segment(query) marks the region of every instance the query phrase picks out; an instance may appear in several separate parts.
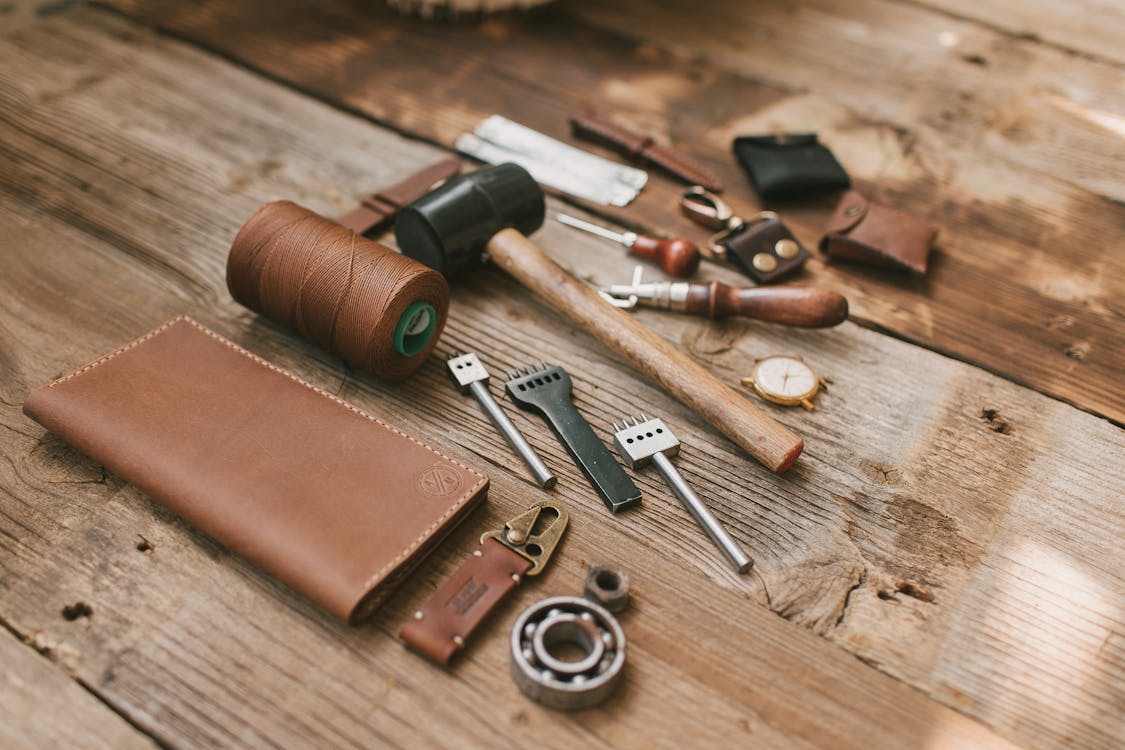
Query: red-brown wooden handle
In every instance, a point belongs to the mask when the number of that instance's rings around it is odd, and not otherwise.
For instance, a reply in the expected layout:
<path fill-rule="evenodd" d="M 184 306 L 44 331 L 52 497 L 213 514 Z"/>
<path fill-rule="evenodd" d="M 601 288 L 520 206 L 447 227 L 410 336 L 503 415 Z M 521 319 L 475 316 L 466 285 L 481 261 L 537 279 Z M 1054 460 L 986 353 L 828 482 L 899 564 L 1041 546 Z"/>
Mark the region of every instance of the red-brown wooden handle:
<path fill-rule="evenodd" d="M 701 252 L 698 246 L 685 239 L 664 239 L 638 234 L 629 251 L 640 258 L 658 263 L 667 274 L 676 277 L 688 277 L 695 273 L 699 266 L 701 258 Z"/>
<path fill-rule="evenodd" d="M 811 287 L 774 287 L 740 288 L 715 281 L 708 284 L 690 284 L 685 305 L 685 311 L 717 319 L 729 316 L 740 316 L 792 326 L 814 328 L 835 326 L 848 318 L 848 303 L 844 296 L 828 289 Z"/>
<path fill-rule="evenodd" d="M 515 229 L 505 229 L 495 235 L 487 244 L 487 253 L 496 264 L 574 323 L 585 329 L 660 385 L 771 470 L 781 474 L 792 465 L 803 449 L 802 439 L 717 378 L 670 343 L 626 313 L 611 306 L 591 288 L 574 277 Z"/>

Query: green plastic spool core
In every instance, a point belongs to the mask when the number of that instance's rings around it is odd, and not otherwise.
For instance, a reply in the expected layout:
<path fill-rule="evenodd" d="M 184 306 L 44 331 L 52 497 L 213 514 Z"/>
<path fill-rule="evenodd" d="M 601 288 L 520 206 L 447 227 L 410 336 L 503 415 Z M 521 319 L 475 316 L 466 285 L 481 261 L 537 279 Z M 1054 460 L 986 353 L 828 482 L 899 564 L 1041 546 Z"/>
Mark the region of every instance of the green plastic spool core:
<path fill-rule="evenodd" d="M 393 346 L 396 352 L 407 357 L 414 356 L 423 350 L 429 342 L 435 330 L 437 321 L 437 312 L 431 304 L 423 301 L 413 301 L 404 312 L 396 325 L 393 335 Z"/>

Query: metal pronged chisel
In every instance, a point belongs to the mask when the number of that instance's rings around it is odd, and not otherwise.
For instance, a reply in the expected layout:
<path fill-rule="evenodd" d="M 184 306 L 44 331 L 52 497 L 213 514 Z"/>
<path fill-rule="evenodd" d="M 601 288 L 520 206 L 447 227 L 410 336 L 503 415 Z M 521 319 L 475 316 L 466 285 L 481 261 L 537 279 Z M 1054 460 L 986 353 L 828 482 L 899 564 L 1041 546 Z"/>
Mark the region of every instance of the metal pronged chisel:
<path fill-rule="evenodd" d="M 753 564 L 752 560 L 726 530 L 710 510 L 694 492 L 668 458 L 679 453 L 680 442 L 662 420 L 649 418 L 642 413 L 640 420 L 633 416 L 631 426 L 628 418 L 622 419 L 621 425 L 613 424 L 615 446 L 632 469 L 640 468 L 651 462 L 656 466 L 674 492 L 727 558 L 738 573 L 748 572 Z"/>
<path fill-rule="evenodd" d="M 522 408 L 539 412 L 549 423 L 612 513 L 616 513 L 640 503 L 643 495 L 575 407 L 571 399 L 572 385 L 570 378 L 563 367 L 541 364 L 509 373 L 505 389 L 514 402 Z"/>

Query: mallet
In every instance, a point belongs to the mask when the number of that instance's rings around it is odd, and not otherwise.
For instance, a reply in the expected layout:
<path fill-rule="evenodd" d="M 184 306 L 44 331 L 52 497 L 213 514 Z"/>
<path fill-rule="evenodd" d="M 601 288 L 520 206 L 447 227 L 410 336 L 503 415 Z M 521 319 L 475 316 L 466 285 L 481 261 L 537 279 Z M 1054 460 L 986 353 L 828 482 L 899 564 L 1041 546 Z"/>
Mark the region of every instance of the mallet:
<path fill-rule="evenodd" d="M 515 164 L 502 164 L 458 177 L 401 210 L 395 225 L 396 240 L 402 252 L 450 277 L 489 259 L 575 324 L 583 328 L 655 381 L 770 469 L 781 474 L 792 465 L 803 449 L 803 440 L 718 379 L 663 338 L 601 298 L 597 292 L 567 272 L 526 237 L 544 223 L 545 199 L 541 188 L 525 170 Z"/>

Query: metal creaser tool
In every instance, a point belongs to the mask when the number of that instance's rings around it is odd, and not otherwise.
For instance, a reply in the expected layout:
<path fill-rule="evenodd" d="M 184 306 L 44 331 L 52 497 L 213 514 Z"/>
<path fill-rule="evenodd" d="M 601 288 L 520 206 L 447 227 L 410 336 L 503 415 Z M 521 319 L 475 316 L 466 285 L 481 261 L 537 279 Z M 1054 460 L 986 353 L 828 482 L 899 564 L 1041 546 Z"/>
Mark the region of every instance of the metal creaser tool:
<path fill-rule="evenodd" d="M 630 468 L 639 469 L 650 463 L 654 463 L 667 482 L 689 511 L 730 561 L 737 572 L 744 573 L 751 569 L 753 562 L 686 482 L 668 458 L 679 453 L 680 442 L 662 420 L 649 418 L 642 413 L 639 418 L 624 418 L 621 425 L 613 423 L 615 445 Z"/>
<path fill-rule="evenodd" d="M 571 399 L 572 387 L 571 379 L 563 368 L 540 362 L 539 365 L 508 373 L 505 389 L 514 402 L 522 408 L 539 412 L 549 423 L 612 513 L 616 513 L 640 503 L 643 495 L 575 407 Z"/>
<path fill-rule="evenodd" d="M 462 394 L 471 393 L 477 400 L 485 412 L 510 445 L 520 456 L 531 471 L 539 485 L 545 489 L 549 489 L 555 486 L 557 478 L 546 466 L 492 396 L 487 385 L 490 375 L 475 353 L 454 353 L 447 362 L 448 371 Z"/>

